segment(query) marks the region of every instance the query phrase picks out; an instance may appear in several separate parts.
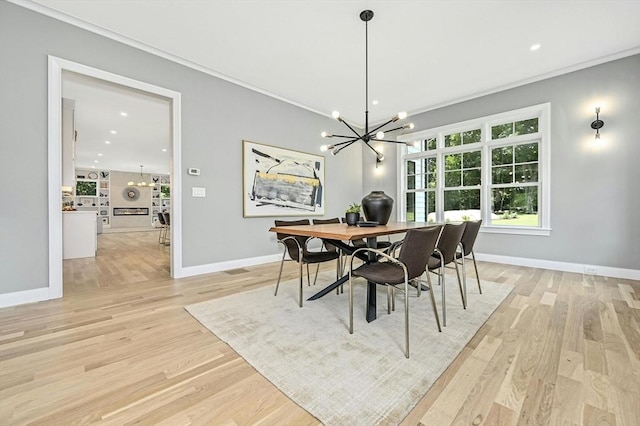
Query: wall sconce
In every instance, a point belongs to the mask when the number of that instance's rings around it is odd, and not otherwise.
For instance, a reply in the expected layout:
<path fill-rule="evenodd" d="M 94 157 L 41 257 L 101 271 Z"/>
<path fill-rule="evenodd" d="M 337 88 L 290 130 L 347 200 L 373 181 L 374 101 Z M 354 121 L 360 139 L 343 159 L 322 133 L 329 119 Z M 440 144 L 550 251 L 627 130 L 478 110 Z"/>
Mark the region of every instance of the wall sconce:
<path fill-rule="evenodd" d="M 595 109 L 596 115 L 596 120 L 591 123 L 591 128 L 595 130 L 596 130 L 595 139 L 598 140 L 600 139 L 600 135 L 599 130 L 600 129 L 604 126 L 604 122 L 603 121 L 599 119 L 600 107 L 596 107 Z"/>

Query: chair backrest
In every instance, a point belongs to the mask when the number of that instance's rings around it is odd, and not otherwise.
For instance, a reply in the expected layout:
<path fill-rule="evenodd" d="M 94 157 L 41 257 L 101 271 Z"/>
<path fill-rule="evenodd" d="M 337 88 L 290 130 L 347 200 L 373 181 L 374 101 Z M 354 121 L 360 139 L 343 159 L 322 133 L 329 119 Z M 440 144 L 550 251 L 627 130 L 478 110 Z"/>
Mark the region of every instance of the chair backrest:
<path fill-rule="evenodd" d="M 398 260 L 405 264 L 408 274 L 408 278 L 411 279 L 418 277 L 425 271 L 428 260 L 435 248 L 441 229 L 441 225 L 428 228 L 420 229 L 411 229 L 407 232 L 400 249 Z"/>
<path fill-rule="evenodd" d="M 444 264 L 448 264 L 454 260 L 455 255 L 458 245 L 460 242 L 466 226 L 464 222 L 460 224 L 451 224 L 449 223 L 445 224 L 436 247 L 439 249 L 442 254 L 443 258 L 442 260 Z"/>
<path fill-rule="evenodd" d="M 170 226 L 170 213 L 168 212 L 163 212 L 165 223 L 168 226 Z"/>
<path fill-rule="evenodd" d="M 462 236 L 461 241 L 463 248 L 464 252 L 464 256 L 469 255 L 473 249 L 474 244 L 480 228 L 482 223 L 482 219 L 475 221 L 467 221 L 464 232 Z"/>
<path fill-rule="evenodd" d="M 291 259 L 298 261 L 299 254 L 298 251 L 298 246 L 291 240 L 287 240 L 283 242 L 287 248 L 288 253 Z M 275 220 L 275 226 L 282 227 L 288 226 L 303 225 L 310 225 L 310 221 L 307 219 L 303 219 L 301 220 L 288 221 L 282 220 Z M 295 238 L 303 249 L 305 249 L 306 241 L 310 238 L 305 236 L 295 236 Z M 284 233 L 277 233 L 278 240 L 282 240 L 287 237 L 292 236 Z"/>
<path fill-rule="evenodd" d="M 166 223 L 164 218 L 164 214 L 161 212 L 157 212 L 157 217 L 160 224 L 164 226 Z"/>
<path fill-rule="evenodd" d="M 337 224 L 341 223 L 339 218 L 331 218 L 329 219 L 312 219 L 314 225 L 323 224 Z"/>

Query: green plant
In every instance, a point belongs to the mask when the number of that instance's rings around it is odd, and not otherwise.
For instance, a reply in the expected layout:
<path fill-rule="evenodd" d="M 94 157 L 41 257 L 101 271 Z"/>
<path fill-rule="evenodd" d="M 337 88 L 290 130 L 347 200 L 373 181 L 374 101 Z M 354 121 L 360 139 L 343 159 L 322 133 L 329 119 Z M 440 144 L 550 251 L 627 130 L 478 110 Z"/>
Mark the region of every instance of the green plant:
<path fill-rule="evenodd" d="M 461 217 L 462 221 L 471 221 L 471 216 L 467 215 L 464 215 Z"/>
<path fill-rule="evenodd" d="M 354 202 L 346 209 L 346 213 L 360 213 L 361 209 L 361 205 Z"/>

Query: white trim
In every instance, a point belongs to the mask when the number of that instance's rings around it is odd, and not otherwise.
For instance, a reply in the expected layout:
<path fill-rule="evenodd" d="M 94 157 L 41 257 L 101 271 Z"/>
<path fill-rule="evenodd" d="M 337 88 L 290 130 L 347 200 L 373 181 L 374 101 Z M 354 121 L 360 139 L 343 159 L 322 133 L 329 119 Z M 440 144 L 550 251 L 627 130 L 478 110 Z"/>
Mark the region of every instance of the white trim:
<path fill-rule="evenodd" d="M 551 228 L 525 227 L 518 227 L 496 226 L 486 226 L 482 225 L 480 229 L 481 233 L 511 234 L 527 235 L 550 236 L 551 232 Z"/>
<path fill-rule="evenodd" d="M 0 308 L 2 308 L 42 301 L 55 298 L 51 296 L 49 288 L 46 287 L 40 288 L 15 292 L 0 294 Z"/>
<path fill-rule="evenodd" d="M 272 254 L 274 255 L 269 255 L 251 258 L 233 260 L 182 268 L 182 274 L 180 278 L 217 272 L 233 269 L 258 265 L 275 262 L 279 262 L 282 258 L 282 254 Z"/>
<path fill-rule="evenodd" d="M 214 70 L 151 46 L 110 30 L 95 25 L 53 9 L 38 3 L 21 0 L 7 0 L 10 2 L 22 7 L 58 20 L 132 47 L 170 61 L 237 85 L 298 107 L 332 119 L 331 114 L 326 111 L 319 111 L 308 106 L 281 96 L 262 88 L 250 84 Z"/>
<path fill-rule="evenodd" d="M 49 233 L 49 290 L 43 300 L 62 297 L 63 290 L 62 257 L 62 216 L 60 200 L 61 176 L 61 121 L 62 71 L 65 70 L 74 72 L 168 98 L 171 103 L 172 121 L 171 196 L 171 277 L 182 277 L 182 208 L 181 183 L 181 93 L 129 78 L 49 55 L 48 60 L 48 197 Z"/>
<path fill-rule="evenodd" d="M 523 266 L 551 270 L 570 272 L 588 275 L 594 275 L 634 280 L 640 280 L 640 270 L 619 268 L 597 265 L 590 265 L 539 259 L 524 258 L 498 255 L 490 254 L 476 253 L 476 259 L 480 261 L 503 264 Z M 595 269 L 598 273 L 592 274 L 586 273 L 586 269 Z"/>

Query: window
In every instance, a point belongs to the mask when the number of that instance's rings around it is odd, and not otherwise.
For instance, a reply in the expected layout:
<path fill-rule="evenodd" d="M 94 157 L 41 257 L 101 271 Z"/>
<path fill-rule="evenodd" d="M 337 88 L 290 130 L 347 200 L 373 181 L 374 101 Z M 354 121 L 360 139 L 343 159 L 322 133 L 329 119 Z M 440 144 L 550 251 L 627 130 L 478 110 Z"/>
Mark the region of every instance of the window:
<path fill-rule="evenodd" d="M 550 104 L 544 104 L 429 130 L 399 138 L 402 142 L 419 141 L 415 145 L 398 148 L 404 151 L 400 157 L 401 178 L 399 191 L 402 195 L 401 219 L 409 221 L 432 222 L 442 222 L 483 219 L 483 231 L 545 235 L 549 235 L 550 228 L 549 207 L 549 126 Z"/>

